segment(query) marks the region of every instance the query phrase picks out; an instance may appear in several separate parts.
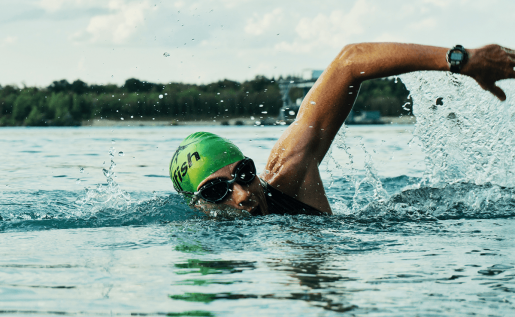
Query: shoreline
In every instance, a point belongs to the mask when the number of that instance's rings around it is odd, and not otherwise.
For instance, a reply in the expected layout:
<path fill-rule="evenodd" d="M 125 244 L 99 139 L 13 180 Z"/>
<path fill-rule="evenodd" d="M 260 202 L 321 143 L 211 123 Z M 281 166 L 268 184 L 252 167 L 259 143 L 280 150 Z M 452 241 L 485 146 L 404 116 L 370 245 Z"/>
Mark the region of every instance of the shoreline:
<path fill-rule="evenodd" d="M 125 120 L 93 119 L 82 121 L 81 127 L 98 127 L 135 126 L 133 127 L 142 126 L 258 126 L 263 125 L 267 126 L 280 125 L 278 126 L 289 125 L 285 122 L 280 122 L 271 117 L 266 119 L 252 120 L 248 118 L 238 118 L 214 120 L 187 120 L 183 121 L 172 119 L 174 120 L 131 120 L 133 119 Z M 346 125 L 362 125 L 366 124 L 391 125 L 412 125 L 416 123 L 416 116 L 402 116 L 400 117 L 381 117 L 377 122 L 359 123 L 352 123 Z"/>

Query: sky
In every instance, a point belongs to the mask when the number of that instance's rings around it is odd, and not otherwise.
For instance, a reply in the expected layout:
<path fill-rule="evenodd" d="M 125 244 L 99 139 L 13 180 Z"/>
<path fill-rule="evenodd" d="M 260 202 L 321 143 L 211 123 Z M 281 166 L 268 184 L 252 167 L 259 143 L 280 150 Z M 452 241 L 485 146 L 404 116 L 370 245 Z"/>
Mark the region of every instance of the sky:
<path fill-rule="evenodd" d="M 122 84 L 129 78 L 161 83 L 178 82 L 203 84 L 225 79 L 240 81 L 251 79 L 258 75 L 272 76 L 300 75 L 306 69 L 324 69 L 345 45 L 349 43 L 395 41 L 450 47 L 459 44 L 471 48 L 493 43 L 515 48 L 515 1 L 509 0 L 303 0 L 177 0 L 158 1 L 142 0 L 0 0 L 0 85 L 34 86 L 46 87 L 55 80 L 67 79 L 70 83 L 78 78 L 90 84 Z"/>

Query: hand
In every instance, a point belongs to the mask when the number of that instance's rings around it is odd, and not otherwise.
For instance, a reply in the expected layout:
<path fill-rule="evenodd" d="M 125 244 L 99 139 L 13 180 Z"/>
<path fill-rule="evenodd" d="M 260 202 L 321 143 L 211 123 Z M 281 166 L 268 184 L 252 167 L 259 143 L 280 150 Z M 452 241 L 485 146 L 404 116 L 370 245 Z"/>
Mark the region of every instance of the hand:
<path fill-rule="evenodd" d="M 469 54 L 469 62 L 462 68 L 462 73 L 475 79 L 482 88 L 492 93 L 502 101 L 506 100 L 506 96 L 503 90 L 495 84 L 498 81 L 504 79 L 515 78 L 515 51 L 498 45 L 488 45 L 478 49 L 468 50 Z"/>

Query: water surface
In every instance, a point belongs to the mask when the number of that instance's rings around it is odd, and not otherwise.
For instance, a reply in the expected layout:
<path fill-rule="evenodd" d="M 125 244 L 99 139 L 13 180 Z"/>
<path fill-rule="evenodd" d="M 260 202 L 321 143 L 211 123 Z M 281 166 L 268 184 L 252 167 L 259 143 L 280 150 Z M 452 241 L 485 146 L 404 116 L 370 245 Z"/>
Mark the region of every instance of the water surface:
<path fill-rule="evenodd" d="M 466 80 L 425 73 L 402 77 L 414 99 L 417 126 L 354 126 L 342 130 L 320 169 L 335 216 L 328 217 L 278 216 L 209 219 L 184 205 L 181 198 L 174 193 L 167 172 L 168 162 L 179 142 L 187 135 L 200 129 L 231 138 L 263 170 L 269 151 L 285 127 L 0 128 L 0 147 L 5 149 L 0 170 L 0 314 L 12 315 L 167 315 L 230 316 L 297 315 L 446 316 L 477 315 L 508 316 L 514 314 L 515 276 L 514 236 L 515 190 L 511 173 L 514 161 L 511 102 L 515 89 L 507 84 L 509 101 L 501 104 L 478 90 Z"/>

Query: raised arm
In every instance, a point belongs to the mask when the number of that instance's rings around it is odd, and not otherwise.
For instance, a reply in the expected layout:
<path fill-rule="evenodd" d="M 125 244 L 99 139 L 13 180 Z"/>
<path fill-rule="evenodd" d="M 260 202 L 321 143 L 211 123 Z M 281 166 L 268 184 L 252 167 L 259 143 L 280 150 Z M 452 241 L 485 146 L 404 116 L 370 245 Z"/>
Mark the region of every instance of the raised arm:
<path fill-rule="evenodd" d="M 345 46 L 316 82 L 304 99 L 296 120 L 283 134 L 272 150 L 266 170 L 272 173 L 264 176 L 272 185 L 275 183 L 289 188 L 288 193 L 298 197 L 303 191 L 307 191 L 317 183 L 321 183 L 318 171 L 318 166 L 327 152 L 336 134 L 350 112 L 359 91 L 360 84 L 365 80 L 424 70 L 449 71 L 446 55 L 449 48 L 445 48 L 412 44 L 390 43 L 362 43 Z M 469 60 L 462 69 L 461 73 L 472 77 L 485 89 L 490 91 L 502 100 L 506 99 L 504 92 L 494 84 L 497 80 L 515 77 L 515 52 L 497 45 L 489 45 L 478 49 L 467 49 Z M 308 203 L 310 199 L 301 199 Z"/>
<path fill-rule="evenodd" d="M 426 70 L 449 71 L 449 66 L 446 60 L 447 48 L 411 44 L 391 43 L 364 43 L 347 45 L 342 50 L 327 68 L 304 99 L 295 123 L 284 134 L 281 138 L 281 142 L 295 146 L 291 142 L 305 142 L 320 163 L 336 134 L 350 112 L 359 91 L 360 84 L 365 80 L 390 76 L 416 71 Z M 468 49 L 469 60 L 460 72 L 475 79 L 483 89 L 489 90 L 501 100 L 507 99 L 504 92 L 494 84 L 497 80 L 509 78 L 515 78 L 515 52 L 497 45 L 489 45 L 479 49 Z M 303 141 L 293 141 L 292 135 L 302 135 Z"/>

